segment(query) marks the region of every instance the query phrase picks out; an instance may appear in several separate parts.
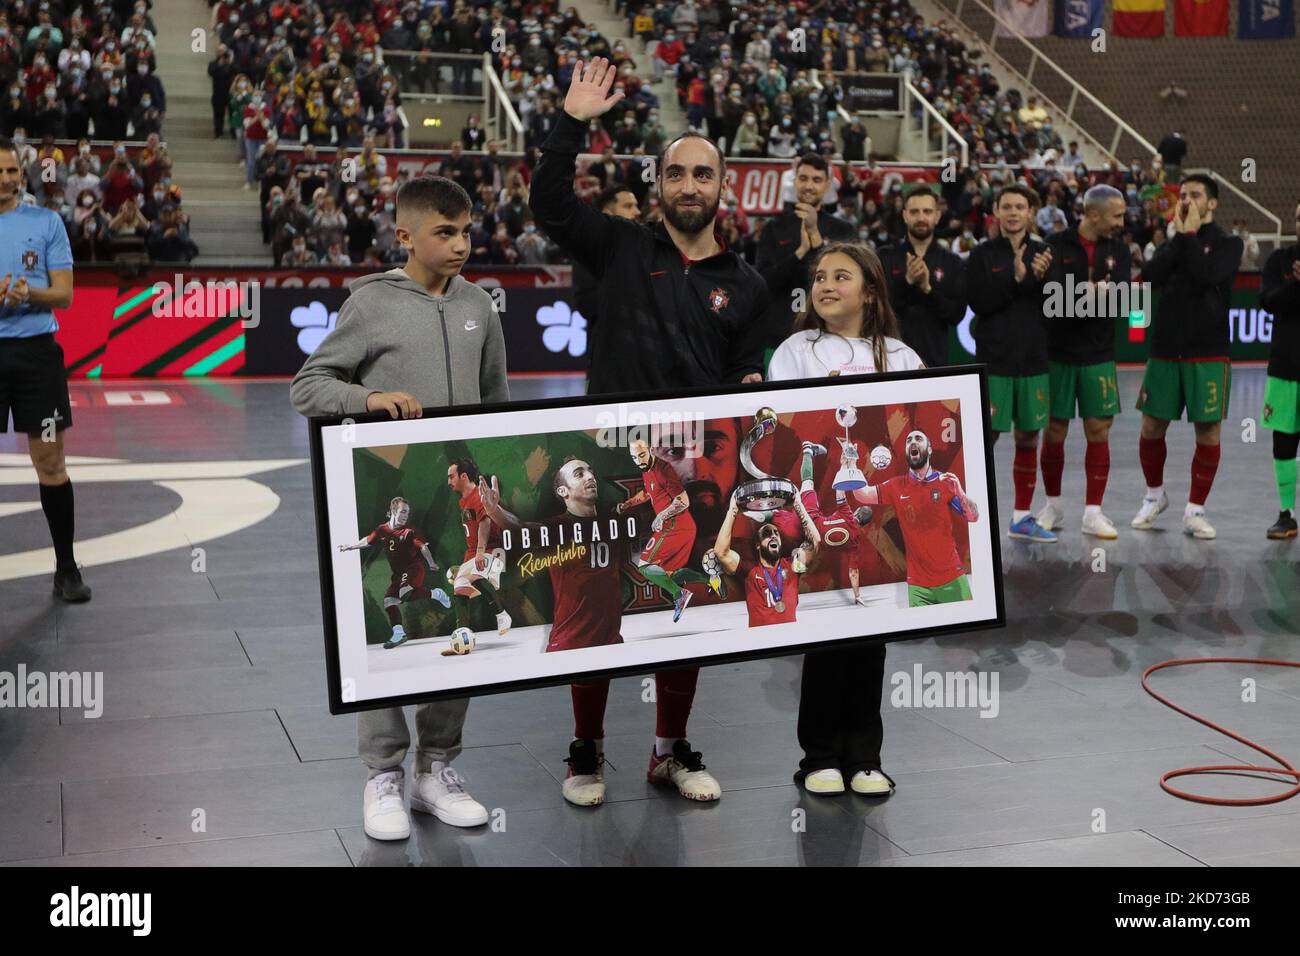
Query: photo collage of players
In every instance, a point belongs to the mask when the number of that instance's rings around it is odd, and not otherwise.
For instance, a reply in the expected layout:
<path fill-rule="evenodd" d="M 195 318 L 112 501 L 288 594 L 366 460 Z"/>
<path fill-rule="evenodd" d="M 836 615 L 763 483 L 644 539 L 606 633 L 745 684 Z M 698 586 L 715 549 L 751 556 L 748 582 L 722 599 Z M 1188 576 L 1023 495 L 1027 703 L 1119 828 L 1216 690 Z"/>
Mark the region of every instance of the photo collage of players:
<path fill-rule="evenodd" d="M 763 406 L 744 417 L 701 418 L 688 429 L 630 429 L 615 442 L 597 429 L 354 448 L 352 453 L 358 539 L 334 542 L 337 552 L 359 550 L 367 649 L 397 656 L 407 647 L 435 645 L 448 658 L 508 649 L 549 652 L 589 648 L 727 626 L 754 627 L 805 620 L 823 607 L 912 607 L 971 599 L 969 523 L 981 520 L 981 503 L 966 496 L 960 401 L 953 400 L 827 408 L 789 413 Z M 657 611 L 650 629 L 630 623 Z"/>

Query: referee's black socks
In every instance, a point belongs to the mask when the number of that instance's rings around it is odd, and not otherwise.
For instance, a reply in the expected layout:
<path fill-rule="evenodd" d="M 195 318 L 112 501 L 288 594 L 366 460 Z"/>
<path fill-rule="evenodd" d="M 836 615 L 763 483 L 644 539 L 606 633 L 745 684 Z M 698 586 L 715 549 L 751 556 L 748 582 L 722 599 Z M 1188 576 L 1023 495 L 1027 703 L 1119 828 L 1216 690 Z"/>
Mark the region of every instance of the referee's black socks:
<path fill-rule="evenodd" d="M 74 500 L 71 480 L 59 485 L 40 485 L 40 495 L 42 507 L 49 527 L 56 555 L 56 561 L 58 569 L 75 568 L 73 547 L 74 529 Z"/>

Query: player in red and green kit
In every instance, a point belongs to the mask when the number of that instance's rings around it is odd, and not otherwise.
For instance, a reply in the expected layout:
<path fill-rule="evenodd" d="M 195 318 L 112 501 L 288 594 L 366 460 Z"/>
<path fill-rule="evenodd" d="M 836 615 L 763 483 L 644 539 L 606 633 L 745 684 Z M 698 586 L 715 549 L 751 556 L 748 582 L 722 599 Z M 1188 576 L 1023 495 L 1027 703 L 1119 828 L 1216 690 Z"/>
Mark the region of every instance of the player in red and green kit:
<path fill-rule="evenodd" d="M 1300 244 L 1275 250 L 1265 262 L 1262 272 L 1260 305 L 1274 316 L 1273 331 L 1261 424 L 1273 430 L 1273 461 L 1281 508 L 1278 520 L 1267 532 L 1268 539 L 1286 539 L 1297 537 L 1297 522 L 1294 516 L 1297 473 L 1296 455 L 1300 445 Z M 1300 229 L 1300 205 L 1296 210 L 1296 225 Z"/>
<path fill-rule="evenodd" d="M 954 512 L 970 522 L 978 521 L 978 510 L 974 502 L 965 495 L 955 474 L 937 472 L 930 468 L 931 444 L 924 432 L 913 430 L 905 440 L 905 454 L 909 470 L 906 474 L 889 479 L 878 486 L 869 485 L 854 492 L 855 498 L 866 504 L 893 505 L 903 535 L 906 556 L 909 606 L 913 607 L 969 600 L 971 593 L 966 569 L 962 566 L 952 534 L 951 516 Z"/>
<path fill-rule="evenodd" d="M 449 576 L 453 584 L 456 626 L 460 628 L 469 628 L 469 601 L 483 595 L 492 608 L 499 636 L 507 634 L 512 624 L 511 618 L 504 608 L 497 593 L 504 565 L 500 529 L 488 518 L 483 509 L 478 486 L 481 475 L 473 459 L 458 459 L 447 467 L 447 485 L 457 494 L 462 526 L 466 537 L 466 551 L 461 564 L 450 571 Z"/>
<path fill-rule="evenodd" d="M 1218 184 L 1208 175 L 1194 174 L 1184 177 L 1174 218 L 1175 236 L 1158 248 L 1141 273 L 1162 294 L 1151 323 L 1150 354 L 1136 406 L 1144 413 L 1138 451 L 1148 490 L 1130 526 L 1140 530 L 1153 530 L 1156 518 L 1169 504 L 1162 484 L 1167 450 L 1165 436 L 1170 422 L 1185 415 L 1195 428 L 1196 444 L 1191 466 L 1190 494 L 1184 513 L 1184 533 L 1199 539 L 1213 539 L 1217 533 L 1207 520 L 1204 507 L 1220 461 L 1220 426 L 1227 414 L 1231 380 L 1229 310 L 1232 283 L 1245 249 L 1241 238 L 1222 229 L 1213 219 L 1218 203 Z"/>
<path fill-rule="evenodd" d="M 654 455 L 646 441 L 637 439 L 629 443 L 631 457 L 642 473 L 644 489 L 615 508 L 620 516 L 649 502 L 656 513 L 651 526 L 652 534 L 641 552 L 638 569 L 645 578 L 660 587 L 674 602 L 674 623 L 679 621 L 692 596 L 691 592 L 681 585 L 691 582 L 708 582 L 708 576 L 688 566 L 696 536 L 696 525 L 689 511 L 690 500 L 676 472 L 670 464 Z"/>
<path fill-rule="evenodd" d="M 766 522 L 759 528 L 755 545 L 756 559 L 744 558 L 731 548 L 733 529 L 736 517 L 740 512 L 738 500 L 733 492 L 729 509 L 715 541 L 714 551 L 721 569 L 730 574 L 740 572 L 744 578 L 750 627 L 792 622 L 796 620 L 798 601 L 798 577 L 816 560 L 821 544 L 821 536 L 801 500 L 797 497 L 792 504 L 798 514 L 803 539 L 788 558 L 782 556 L 783 535 L 774 523 Z"/>
<path fill-rule="evenodd" d="M 405 498 L 397 497 L 390 502 L 388 521 L 380 525 L 358 542 L 338 545 L 338 551 L 343 552 L 377 546 L 383 550 L 392 571 L 390 585 L 384 596 L 383 606 L 392 628 L 392 637 L 383 645 L 384 649 L 392 649 L 404 643 L 408 638 L 403 626 L 400 608 L 401 603 L 416 600 L 434 599 L 446 608 L 450 606 L 450 600 L 442 589 L 425 588 L 426 573 L 436 573 L 438 566 L 431 553 L 427 541 L 409 524 L 410 506 Z"/>
<path fill-rule="evenodd" d="M 570 457 L 554 472 L 553 493 L 565 504 L 565 513 L 539 522 L 524 522 L 501 506 L 498 480 L 481 478 L 477 489 L 485 512 L 498 526 L 536 536 L 545 529 L 557 546 L 559 526 L 566 525 L 566 540 L 575 541 L 574 526 L 579 528 L 588 542 L 573 559 L 548 566 L 554 599 L 551 629 L 545 650 L 551 652 L 621 644 L 622 600 L 621 571 L 627 556 L 613 541 L 593 542 L 587 532 L 594 520 L 604 526 L 613 510 L 599 510 L 599 483 L 588 462 Z M 675 786 L 681 795 L 700 802 L 720 799 L 721 785 L 706 771 L 699 752 L 693 751 L 684 736 L 698 677 L 697 668 L 656 674 L 656 741 L 647 775 L 650 783 Z M 606 797 L 603 776 L 604 717 L 609 691 L 609 678 L 597 678 L 571 684 L 575 728 L 568 759 L 569 771 L 561 790 L 566 801 L 579 806 L 598 806 Z"/>

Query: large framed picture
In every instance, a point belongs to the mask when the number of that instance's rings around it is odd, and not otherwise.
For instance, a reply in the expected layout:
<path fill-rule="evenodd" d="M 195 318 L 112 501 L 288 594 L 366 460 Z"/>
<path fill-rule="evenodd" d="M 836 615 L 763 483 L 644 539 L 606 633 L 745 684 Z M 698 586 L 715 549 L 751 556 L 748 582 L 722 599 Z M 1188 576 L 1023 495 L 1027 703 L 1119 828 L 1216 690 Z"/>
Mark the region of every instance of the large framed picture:
<path fill-rule="evenodd" d="M 647 400 L 626 396 L 590 396 L 530 403 L 429 410 L 420 419 L 312 419 L 311 443 L 331 713 L 724 661 L 784 654 L 867 640 L 888 641 L 1005 624 L 984 373 L 981 366 L 696 390 Z"/>

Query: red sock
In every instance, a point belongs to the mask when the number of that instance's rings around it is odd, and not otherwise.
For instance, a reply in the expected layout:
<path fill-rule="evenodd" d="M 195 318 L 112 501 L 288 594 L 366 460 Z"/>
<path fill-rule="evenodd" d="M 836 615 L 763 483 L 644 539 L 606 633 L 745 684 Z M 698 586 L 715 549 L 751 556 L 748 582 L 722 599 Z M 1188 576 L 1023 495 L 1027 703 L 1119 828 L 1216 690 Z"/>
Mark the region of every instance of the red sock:
<path fill-rule="evenodd" d="M 1086 504 L 1100 506 L 1102 502 L 1108 479 L 1110 461 L 1108 441 L 1089 441 L 1086 448 L 1085 459 L 1086 489 Z"/>
<path fill-rule="evenodd" d="M 1043 478 L 1044 489 L 1047 496 L 1052 497 L 1059 497 L 1061 493 L 1061 485 L 1065 462 L 1064 443 L 1055 443 L 1045 439 L 1041 450 L 1040 461 Z"/>
<path fill-rule="evenodd" d="M 571 684 L 571 693 L 575 722 L 574 737 L 581 739 L 599 740 L 604 738 L 603 722 L 609 690 L 609 679 L 599 679 Z"/>
<path fill-rule="evenodd" d="M 686 728 L 695 693 L 699 672 L 698 667 L 686 670 L 656 673 L 656 736 L 664 738 L 686 738 Z"/>
<path fill-rule="evenodd" d="M 395 605 L 385 607 L 385 612 L 391 626 L 397 626 L 402 624 L 402 618 L 400 608 Z"/>
<path fill-rule="evenodd" d="M 1014 509 L 1018 511 L 1026 511 L 1030 509 L 1036 484 L 1037 470 L 1037 448 L 1016 446 L 1013 465 Z"/>
<path fill-rule="evenodd" d="M 1211 445 L 1196 443 L 1191 469 L 1191 490 L 1189 496 L 1189 502 L 1194 505 L 1203 506 L 1211 489 L 1218 467 L 1221 451 L 1221 445 Z"/>
<path fill-rule="evenodd" d="M 1149 439 L 1142 437 L 1139 442 L 1139 456 L 1146 483 L 1149 488 L 1163 487 L 1163 474 L 1167 453 L 1167 446 L 1164 438 L 1154 439 Z"/>

